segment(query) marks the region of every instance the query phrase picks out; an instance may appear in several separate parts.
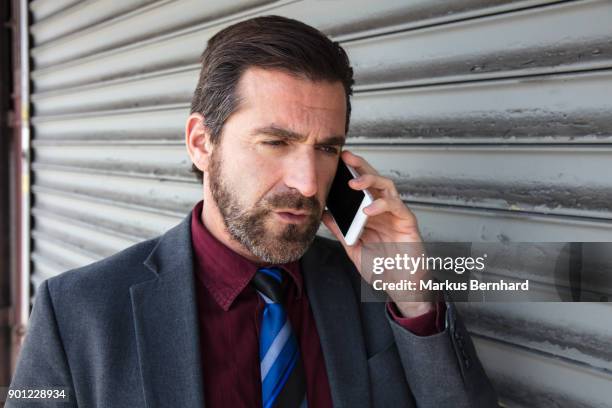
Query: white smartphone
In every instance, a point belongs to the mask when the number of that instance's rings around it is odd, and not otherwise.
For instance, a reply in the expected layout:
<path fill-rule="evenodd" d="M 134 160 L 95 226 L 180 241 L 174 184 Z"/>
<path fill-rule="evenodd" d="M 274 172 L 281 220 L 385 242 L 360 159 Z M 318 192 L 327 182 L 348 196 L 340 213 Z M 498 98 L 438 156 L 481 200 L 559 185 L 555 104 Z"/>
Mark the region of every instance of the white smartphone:
<path fill-rule="evenodd" d="M 342 233 L 345 243 L 350 246 L 354 245 L 358 240 L 362 233 L 368 217 L 362 210 L 374 201 L 371 195 L 367 190 L 355 190 L 349 186 L 349 180 L 360 176 L 355 170 L 340 159 L 334 180 L 333 180 L 327 200 L 326 205 L 334 220 Z"/>

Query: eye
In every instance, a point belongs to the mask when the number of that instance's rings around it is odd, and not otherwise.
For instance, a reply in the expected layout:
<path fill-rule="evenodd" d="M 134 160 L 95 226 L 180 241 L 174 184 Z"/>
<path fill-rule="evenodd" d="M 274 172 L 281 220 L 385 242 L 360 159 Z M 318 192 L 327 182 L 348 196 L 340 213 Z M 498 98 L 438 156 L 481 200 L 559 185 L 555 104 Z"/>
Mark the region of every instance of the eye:
<path fill-rule="evenodd" d="M 327 153 L 332 154 L 334 155 L 338 153 L 338 148 L 332 145 L 321 145 L 317 147 Z"/>
<path fill-rule="evenodd" d="M 266 145 L 276 147 L 283 146 L 287 144 L 285 141 L 281 140 L 269 140 L 261 142 Z"/>

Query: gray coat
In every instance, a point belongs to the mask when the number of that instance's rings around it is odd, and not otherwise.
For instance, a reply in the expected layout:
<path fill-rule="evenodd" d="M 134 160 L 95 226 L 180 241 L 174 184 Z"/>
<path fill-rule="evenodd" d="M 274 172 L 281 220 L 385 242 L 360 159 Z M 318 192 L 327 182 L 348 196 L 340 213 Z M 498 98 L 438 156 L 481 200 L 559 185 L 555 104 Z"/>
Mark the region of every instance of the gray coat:
<path fill-rule="evenodd" d="M 204 407 L 200 356 L 199 337 L 189 217 L 160 237 L 139 243 L 106 259 L 44 281 L 39 287 L 26 338 L 11 385 L 11 389 L 29 389 L 68 386 L 73 392 L 70 403 L 57 406 L 102 407 Z M 360 301 L 360 277 L 338 242 L 317 237 L 301 261 L 306 290 L 319 334 L 334 407 L 497 407 L 496 395 L 480 364 L 469 336 L 452 302 L 447 301 L 446 329 L 442 332 L 428 337 L 416 336 L 395 323 L 386 312 L 384 303 L 364 303 Z M 10 400 L 7 407 L 56 406 L 50 401 Z"/>

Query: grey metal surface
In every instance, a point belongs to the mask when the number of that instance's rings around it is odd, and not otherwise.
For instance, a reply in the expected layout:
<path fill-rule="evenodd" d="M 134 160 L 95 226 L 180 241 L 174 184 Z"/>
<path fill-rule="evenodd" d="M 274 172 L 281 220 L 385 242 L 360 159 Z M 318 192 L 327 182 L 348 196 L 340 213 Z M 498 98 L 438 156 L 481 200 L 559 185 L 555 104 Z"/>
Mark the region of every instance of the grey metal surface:
<path fill-rule="evenodd" d="M 425 239 L 445 241 L 519 242 L 610 241 L 612 237 L 612 118 L 612 2 L 605 0 L 564 1 L 438 0 L 333 1 L 257 0 L 199 2 L 194 0 L 70 1 L 36 0 L 29 5 L 34 17 L 32 28 L 34 159 L 32 253 L 34 284 L 63 271 L 105 257 L 137 241 L 162 233 L 189 211 L 201 195 L 183 145 L 183 127 L 198 73 L 198 59 L 208 38 L 230 23 L 255 15 L 282 14 L 316 26 L 343 43 L 353 63 L 357 80 L 349 146 L 395 180 L 404 199 L 417 215 Z M 507 407 L 612 407 L 611 307 L 607 304 L 511 304 L 462 305 L 482 359 Z"/>

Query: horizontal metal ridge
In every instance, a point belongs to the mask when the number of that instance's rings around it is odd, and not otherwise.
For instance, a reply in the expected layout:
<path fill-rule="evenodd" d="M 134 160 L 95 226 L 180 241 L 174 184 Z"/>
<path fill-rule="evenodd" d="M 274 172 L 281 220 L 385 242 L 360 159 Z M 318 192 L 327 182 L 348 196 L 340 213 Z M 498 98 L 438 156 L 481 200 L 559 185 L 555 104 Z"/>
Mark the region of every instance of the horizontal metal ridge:
<path fill-rule="evenodd" d="M 90 167 L 82 166 L 40 162 L 37 161 L 32 164 L 32 168 L 36 171 L 52 170 L 65 172 L 69 172 L 83 174 L 89 174 L 101 176 L 112 176 L 130 178 L 144 179 L 154 181 L 169 181 L 181 183 L 196 184 L 196 179 L 194 175 L 187 176 L 187 170 L 185 170 L 185 176 L 179 176 L 174 173 L 164 174 L 164 172 L 152 167 L 148 172 L 145 168 L 140 168 L 134 171 L 130 171 L 112 170 L 112 166 L 104 167 Z"/>
<path fill-rule="evenodd" d="M 99 196 L 73 192 L 58 188 L 34 184 L 31 191 L 35 194 L 39 192 L 42 192 L 50 194 L 61 195 L 75 199 L 109 205 L 115 206 L 137 211 L 141 211 L 172 217 L 176 217 L 178 221 L 185 216 L 186 212 L 175 210 L 174 211 L 163 208 L 148 206 L 143 203 L 124 202 L 115 200 L 111 197 L 105 198 Z"/>

